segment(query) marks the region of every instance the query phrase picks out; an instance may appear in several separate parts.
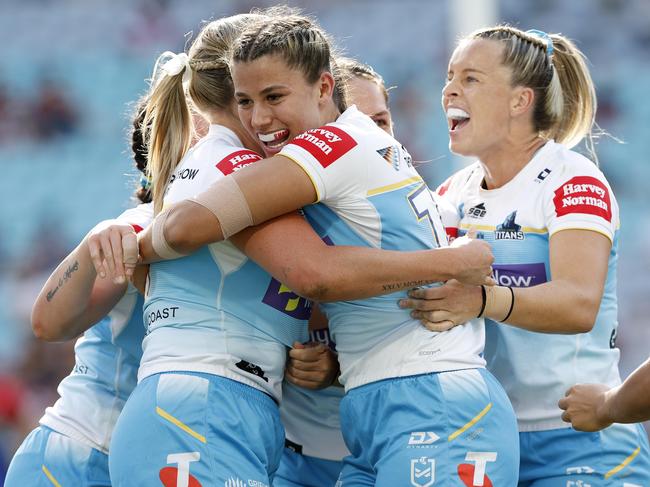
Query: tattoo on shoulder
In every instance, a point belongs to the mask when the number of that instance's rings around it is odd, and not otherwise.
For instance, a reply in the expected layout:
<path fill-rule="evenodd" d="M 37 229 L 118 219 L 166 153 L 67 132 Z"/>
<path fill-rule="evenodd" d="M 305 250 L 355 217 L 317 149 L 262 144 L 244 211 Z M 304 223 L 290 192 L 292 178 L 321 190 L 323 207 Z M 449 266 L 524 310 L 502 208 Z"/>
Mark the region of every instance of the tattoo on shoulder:
<path fill-rule="evenodd" d="M 404 289 L 408 289 L 432 283 L 431 281 L 423 280 L 417 280 L 415 281 L 407 281 L 399 283 L 391 283 L 383 284 L 382 287 L 384 291 L 398 291 Z"/>
<path fill-rule="evenodd" d="M 60 278 L 56 287 L 48 292 L 46 298 L 48 302 L 52 301 L 52 300 L 59 289 L 63 287 L 72 277 L 72 274 L 79 269 L 79 264 L 76 259 L 75 262 L 69 265 Z"/>

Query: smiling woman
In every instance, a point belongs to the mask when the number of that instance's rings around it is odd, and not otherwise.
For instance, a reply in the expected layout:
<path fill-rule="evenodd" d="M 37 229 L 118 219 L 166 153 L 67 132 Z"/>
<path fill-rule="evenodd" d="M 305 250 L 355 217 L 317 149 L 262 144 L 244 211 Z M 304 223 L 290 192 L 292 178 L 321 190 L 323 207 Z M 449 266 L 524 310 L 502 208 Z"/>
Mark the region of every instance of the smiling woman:
<path fill-rule="evenodd" d="M 517 412 L 521 447 L 520 486 L 571 485 L 581 483 L 592 485 L 649 485 L 650 457 L 646 436 L 639 425 L 618 425 L 593 434 L 576 432 L 563 422 L 557 402 L 574 382 L 603 382 L 612 387 L 620 383 L 617 367 L 619 352 L 614 343 L 617 329 L 616 274 L 619 223 L 617 202 L 606 179 L 592 162 L 570 149 L 585 137 L 589 141 L 596 107 L 594 88 L 582 54 L 571 41 L 560 35 L 499 26 L 478 31 L 461 41 L 451 57 L 441 101 L 449 123 L 450 149 L 457 154 L 476 157 L 478 161 L 450 178 L 437 190 L 459 210 L 461 235 L 473 229 L 492 246 L 495 256 L 494 275 L 499 285 L 492 288 L 464 286 L 451 282 L 439 288 L 412 293 L 415 299 L 402 303 L 417 309 L 414 315 L 428 322 L 452 321 L 458 324 L 477 315 L 486 318 L 486 358 L 489 368 L 503 384 Z"/>

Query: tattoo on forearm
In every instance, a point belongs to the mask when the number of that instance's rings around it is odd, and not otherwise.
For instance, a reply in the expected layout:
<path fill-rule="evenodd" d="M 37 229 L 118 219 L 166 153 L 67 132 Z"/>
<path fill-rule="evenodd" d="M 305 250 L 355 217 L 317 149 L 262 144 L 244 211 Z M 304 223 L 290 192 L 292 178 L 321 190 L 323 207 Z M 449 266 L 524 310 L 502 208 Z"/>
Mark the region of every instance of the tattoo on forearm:
<path fill-rule="evenodd" d="M 429 284 L 433 281 L 421 280 L 415 281 L 407 281 L 399 283 L 390 283 L 381 285 L 384 291 L 398 291 L 407 288 L 412 288 L 417 287 L 423 285 Z"/>
<path fill-rule="evenodd" d="M 55 295 L 60 288 L 71 279 L 73 273 L 79 269 L 79 264 L 76 259 L 73 264 L 69 265 L 60 278 L 56 287 L 48 292 L 46 297 L 48 302 L 52 301 Z"/>

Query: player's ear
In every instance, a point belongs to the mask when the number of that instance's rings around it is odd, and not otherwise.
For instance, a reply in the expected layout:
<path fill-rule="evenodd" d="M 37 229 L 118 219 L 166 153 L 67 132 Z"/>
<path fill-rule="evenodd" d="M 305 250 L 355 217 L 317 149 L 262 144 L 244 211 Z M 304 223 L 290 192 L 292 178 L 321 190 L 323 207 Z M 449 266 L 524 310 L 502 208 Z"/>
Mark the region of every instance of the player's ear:
<path fill-rule="evenodd" d="M 319 103 L 323 104 L 324 103 L 328 102 L 332 99 L 335 85 L 335 80 L 333 76 L 330 72 L 324 71 L 321 75 L 318 81 L 319 95 Z"/>

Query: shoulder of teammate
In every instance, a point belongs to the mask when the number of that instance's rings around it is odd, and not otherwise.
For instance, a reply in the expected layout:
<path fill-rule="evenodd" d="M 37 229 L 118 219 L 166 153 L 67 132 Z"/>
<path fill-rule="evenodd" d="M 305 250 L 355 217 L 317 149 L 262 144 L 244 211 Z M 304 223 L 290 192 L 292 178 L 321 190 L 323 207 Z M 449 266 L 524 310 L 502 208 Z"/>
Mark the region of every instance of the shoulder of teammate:
<path fill-rule="evenodd" d="M 207 137 L 189 151 L 171 176 L 166 197 L 171 202 L 192 197 L 206 189 L 217 180 L 233 173 L 252 163 L 262 160 L 262 156 L 255 152 L 241 146 L 239 140 L 220 137 Z"/>
<path fill-rule="evenodd" d="M 386 141 L 398 142 L 380 129 L 367 117 L 352 106 L 334 122 L 314 129 L 308 130 L 297 136 L 283 148 L 280 154 L 290 159 L 300 166 L 308 174 L 318 192 L 318 201 L 339 198 L 357 191 L 366 191 L 366 187 L 370 160 L 368 156 L 381 157 L 377 150 L 383 146 L 390 145 Z"/>
<path fill-rule="evenodd" d="M 129 224 L 135 229 L 136 233 L 138 233 L 149 225 L 153 219 L 153 203 L 143 203 L 145 204 L 140 204 L 135 207 L 125 210 L 122 214 L 117 217 L 118 221 Z"/>
<path fill-rule="evenodd" d="M 568 149 L 560 144 L 555 144 L 554 150 L 548 159 L 544 169 L 537 177 L 543 185 L 543 198 L 546 223 L 550 234 L 563 229 L 584 229 L 593 230 L 604 234 L 611 240 L 619 225 L 618 205 L 608 182 L 601 170 L 591 161 L 577 152 Z"/>

